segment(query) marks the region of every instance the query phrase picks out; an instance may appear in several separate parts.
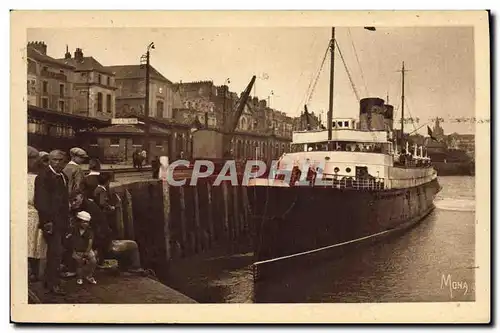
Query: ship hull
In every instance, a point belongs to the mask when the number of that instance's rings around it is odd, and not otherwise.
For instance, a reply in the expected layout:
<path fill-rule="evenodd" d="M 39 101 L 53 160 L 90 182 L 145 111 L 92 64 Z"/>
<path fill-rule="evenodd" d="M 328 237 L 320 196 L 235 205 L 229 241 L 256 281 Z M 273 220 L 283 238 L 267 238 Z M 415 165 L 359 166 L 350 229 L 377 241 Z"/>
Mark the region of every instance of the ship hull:
<path fill-rule="evenodd" d="M 434 209 L 434 199 L 440 188 L 439 182 L 435 179 L 429 182 L 411 188 L 367 191 L 362 190 L 312 187 L 283 187 L 261 186 L 248 187 L 248 196 L 254 229 L 254 252 L 257 262 L 283 257 L 337 244 L 347 243 L 379 234 L 385 231 L 396 230 L 418 222 Z"/>

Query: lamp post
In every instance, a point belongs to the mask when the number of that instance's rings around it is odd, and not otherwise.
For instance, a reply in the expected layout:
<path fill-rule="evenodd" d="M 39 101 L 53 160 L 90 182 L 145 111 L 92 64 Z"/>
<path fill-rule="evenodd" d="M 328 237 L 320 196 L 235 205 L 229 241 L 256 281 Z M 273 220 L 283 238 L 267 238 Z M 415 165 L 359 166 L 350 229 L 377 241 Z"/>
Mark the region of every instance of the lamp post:
<path fill-rule="evenodd" d="M 144 117 L 145 121 L 144 120 L 145 126 L 145 136 L 144 140 L 143 147 L 147 154 L 147 160 L 149 160 L 150 154 L 150 124 L 149 109 L 150 95 L 149 91 L 150 87 L 150 50 L 155 48 L 154 43 L 152 42 L 147 46 L 147 50 L 146 54 L 141 57 L 141 61 L 145 60 L 146 64 L 145 93 L 145 104 L 144 113 L 145 113 Z"/>

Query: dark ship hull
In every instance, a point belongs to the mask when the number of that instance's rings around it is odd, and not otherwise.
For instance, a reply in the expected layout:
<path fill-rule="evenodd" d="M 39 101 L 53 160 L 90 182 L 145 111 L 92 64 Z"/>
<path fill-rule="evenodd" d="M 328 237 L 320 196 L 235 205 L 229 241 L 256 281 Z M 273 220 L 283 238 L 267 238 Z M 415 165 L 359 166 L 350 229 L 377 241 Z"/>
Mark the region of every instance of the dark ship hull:
<path fill-rule="evenodd" d="M 475 167 L 474 162 L 432 162 L 433 167 L 437 172 L 439 176 L 463 176 L 474 175 Z"/>
<path fill-rule="evenodd" d="M 435 208 L 433 201 L 440 188 L 439 182 L 435 179 L 427 183 L 410 188 L 386 190 L 365 190 L 307 187 L 283 187 L 261 186 L 248 187 L 248 197 L 254 228 L 254 254 L 257 262 L 296 254 L 346 242 L 351 243 L 379 234 L 411 225 L 421 220 Z"/>

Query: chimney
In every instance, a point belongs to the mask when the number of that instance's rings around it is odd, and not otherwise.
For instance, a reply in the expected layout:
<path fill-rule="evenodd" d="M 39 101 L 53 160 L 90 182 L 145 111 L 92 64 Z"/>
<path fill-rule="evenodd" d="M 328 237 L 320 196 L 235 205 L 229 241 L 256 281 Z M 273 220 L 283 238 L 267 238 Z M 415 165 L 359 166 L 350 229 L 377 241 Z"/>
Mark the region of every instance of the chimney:
<path fill-rule="evenodd" d="M 74 58 L 78 61 L 82 61 L 83 59 L 83 52 L 81 48 L 76 48 L 75 52 L 74 53 Z"/>
<path fill-rule="evenodd" d="M 71 59 L 71 54 L 70 54 L 68 49 L 68 45 L 66 45 L 66 52 L 64 58 L 67 59 Z"/>
<path fill-rule="evenodd" d="M 37 50 L 41 53 L 45 55 L 47 54 L 47 45 L 42 41 L 37 41 L 33 42 L 29 42 L 27 46 L 33 48 Z"/>

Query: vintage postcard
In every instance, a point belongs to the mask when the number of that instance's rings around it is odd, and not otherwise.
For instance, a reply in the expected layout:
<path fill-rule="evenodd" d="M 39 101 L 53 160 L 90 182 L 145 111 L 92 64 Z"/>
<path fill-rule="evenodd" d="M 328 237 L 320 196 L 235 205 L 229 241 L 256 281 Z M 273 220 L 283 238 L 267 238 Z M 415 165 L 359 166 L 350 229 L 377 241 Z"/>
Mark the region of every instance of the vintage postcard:
<path fill-rule="evenodd" d="M 489 16 L 487 11 L 87 11 L 11 11 L 12 214 L 11 219 L 11 317 L 13 322 L 110 323 L 486 323 L 490 322 L 490 52 Z"/>

